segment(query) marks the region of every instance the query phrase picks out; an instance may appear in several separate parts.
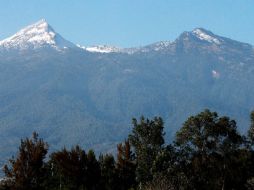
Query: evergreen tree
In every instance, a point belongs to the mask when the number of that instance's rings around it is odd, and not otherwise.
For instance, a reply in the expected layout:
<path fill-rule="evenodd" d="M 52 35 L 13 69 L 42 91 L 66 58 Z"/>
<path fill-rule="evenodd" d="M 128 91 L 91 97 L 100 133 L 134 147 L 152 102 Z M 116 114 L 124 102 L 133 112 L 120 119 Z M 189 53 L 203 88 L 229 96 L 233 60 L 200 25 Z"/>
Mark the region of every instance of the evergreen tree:
<path fill-rule="evenodd" d="M 99 159 L 101 171 L 101 175 L 100 188 L 98 189 L 105 190 L 116 190 L 118 189 L 117 184 L 117 175 L 115 165 L 115 161 L 113 156 L 111 155 L 105 154 L 107 155 L 100 155 Z"/>
<path fill-rule="evenodd" d="M 250 115 L 250 119 L 251 123 L 248 133 L 248 136 L 252 145 L 254 145 L 254 111 L 252 111 Z"/>
<path fill-rule="evenodd" d="M 146 119 L 142 116 L 139 123 L 136 119 L 133 119 L 133 126 L 132 132 L 129 136 L 129 139 L 131 144 L 134 148 L 136 156 L 137 165 L 136 172 L 137 181 L 141 184 L 151 180 L 153 175 L 152 172 L 152 166 L 156 156 L 161 150 L 164 143 L 163 121 L 160 117 L 156 117 L 152 120 Z"/>
<path fill-rule="evenodd" d="M 132 153 L 130 144 L 128 140 L 127 140 L 123 143 L 125 144 L 118 144 L 117 149 L 118 150 L 117 155 L 117 161 L 116 165 L 118 176 L 119 181 L 118 182 L 118 189 L 121 190 L 127 190 L 131 188 L 134 188 L 136 184 L 135 179 L 135 170 L 136 166 L 135 161 L 134 154 Z"/>
<path fill-rule="evenodd" d="M 89 150 L 87 154 L 87 185 L 86 183 L 87 190 L 95 190 L 99 189 L 99 183 L 101 176 L 100 164 L 97 160 L 93 150 Z"/>
<path fill-rule="evenodd" d="M 10 189 L 25 190 L 35 190 L 42 189 L 42 180 L 44 177 L 45 172 L 44 169 L 44 160 L 46 155 L 48 151 L 48 145 L 43 140 L 38 138 L 38 134 L 34 132 L 31 139 L 26 138 L 21 140 L 21 144 L 19 148 L 19 151 L 16 158 L 10 159 L 10 165 L 5 165 L 4 170 L 6 177 L 14 181 L 13 187 Z"/>
<path fill-rule="evenodd" d="M 75 146 L 77 147 L 73 148 L 69 151 L 65 148 L 60 151 L 56 152 L 51 155 L 51 159 L 50 161 L 53 167 L 54 167 L 53 171 L 55 176 L 58 178 L 58 182 L 57 187 L 62 188 L 66 188 L 70 190 L 82 190 L 86 188 L 86 184 L 88 183 L 87 178 L 87 156 L 84 150 L 82 150 L 79 146 Z"/>

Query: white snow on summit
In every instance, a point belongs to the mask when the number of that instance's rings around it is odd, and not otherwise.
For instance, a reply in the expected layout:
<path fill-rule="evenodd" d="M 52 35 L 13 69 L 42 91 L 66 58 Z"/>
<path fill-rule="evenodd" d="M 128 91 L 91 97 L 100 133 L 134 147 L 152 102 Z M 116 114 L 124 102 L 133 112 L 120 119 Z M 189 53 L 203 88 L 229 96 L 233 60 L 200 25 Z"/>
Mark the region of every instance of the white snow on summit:
<path fill-rule="evenodd" d="M 84 47 L 86 46 L 77 45 L 78 47 L 90 52 L 99 53 L 110 53 L 117 52 L 121 52 L 121 48 L 116 47 L 114 46 L 102 45 L 92 46 Z"/>
<path fill-rule="evenodd" d="M 19 50 L 34 49 L 45 47 L 49 47 L 53 48 L 57 50 L 61 50 L 71 48 L 80 48 L 90 52 L 97 53 L 125 53 L 127 54 L 144 53 L 156 51 L 167 51 L 171 47 L 172 43 L 169 41 L 163 41 L 144 46 L 139 47 L 127 48 L 121 48 L 113 46 L 104 45 L 90 46 L 84 46 L 76 45 L 64 39 L 62 36 L 55 32 L 53 28 L 47 23 L 45 19 L 43 19 L 33 24 L 28 26 L 22 29 L 12 36 L 4 40 L 0 41 L 0 49 L 15 49 Z M 207 42 L 216 44 L 218 45 L 222 43 L 223 39 L 219 38 L 215 35 L 212 34 L 212 33 L 201 28 L 195 28 L 191 33 L 196 37 L 201 40 L 207 41 Z"/>
<path fill-rule="evenodd" d="M 221 44 L 220 40 L 219 40 L 216 38 L 206 33 L 202 30 L 198 28 L 196 29 L 195 29 L 191 32 L 200 39 L 202 40 L 209 41 L 207 42 L 218 44 L 218 45 Z"/>
<path fill-rule="evenodd" d="M 172 44 L 168 41 L 162 41 L 153 44 L 141 47 L 125 48 L 121 48 L 113 46 L 104 45 L 90 46 L 82 46 L 78 44 L 77 43 L 77 47 L 81 48 L 87 51 L 95 53 L 113 53 L 115 52 L 120 53 L 133 54 L 138 52 L 142 52 L 142 53 L 146 52 L 155 51 L 159 51 L 164 49 L 171 45 Z"/>
<path fill-rule="evenodd" d="M 0 47 L 9 48 L 18 48 L 22 49 L 33 48 L 39 48 L 44 46 L 48 46 L 53 47 L 57 49 L 61 49 L 71 47 L 75 47 L 75 45 L 61 37 L 58 33 L 56 33 L 52 27 L 47 23 L 45 19 L 43 19 L 33 24 L 28 26 L 23 29 L 22 29 L 12 36 L 4 40 L 0 41 Z"/>

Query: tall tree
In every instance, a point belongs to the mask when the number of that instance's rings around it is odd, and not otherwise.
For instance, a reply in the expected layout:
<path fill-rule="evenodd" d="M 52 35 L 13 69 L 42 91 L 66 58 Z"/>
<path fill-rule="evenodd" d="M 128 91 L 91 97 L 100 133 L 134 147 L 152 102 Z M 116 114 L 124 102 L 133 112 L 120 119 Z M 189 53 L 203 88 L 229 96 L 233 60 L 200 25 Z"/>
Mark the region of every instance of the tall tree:
<path fill-rule="evenodd" d="M 235 120 L 231 120 L 227 117 L 218 117 L 217 112 L 211 112 L 207 110 L 195 116 L 191 116 L 184 124 L 176 136 L 176 145 L 178 149 L 186 151 L 188 156 L 189 168 L 187 168 L 186 172 L 196 188 L 207 189 L 229 189 L 233 183 L 232 179 L 233 169 L 233 165 L 237 163 L 235 157 L 239 152 L 243 141 L 242 136 L 238 132 Z"/>
<path fill-rule="evenodd" d="M 164 143 L 164 137 L 165 133 L 163 132 L 164 124 L 162 118 L 158 117 L 156 117 L 152 120 L 146 119 L 142 116 L 139 122 L 135 119 L 133 119 L 133 128 L 131 134 L 129 135 L 129 139 L 131 144 L 134 148 L 136 156 L 137 165 L 136 172 L 137 181 L 141 184 L 146 182 L 152 180 L 152 166 L 156 156 L 161 150 Z"/>
<path fill-rule="evenodd" d="M 101 171 L 101 175 L 100 188 L 98 189 L 105 190 L 116 190 L 118 189 L 117 184 L 117 176 L 114 157 L 111 155 L 108 154 L 104 155 L 100 155 L 99 159 Z"/>
<path fill-rule="evenodd" d="M 183 189 L 187 189 L 188 185 L 188 181 L 187 177 L 184 172 L 183 168 L 185 167 L 185 156 L 180 154 L 176 150 L 174 146 L 172 145 L 168 145 L 159 152 L 153 164 L 153 179 L 152 183 L 148 183 L 148 185 L 155 184 L 153 185 L 160 184 L 160 181 L 162 181 L 164 186 L 165 184 L 169 185 L 167 189 L 179 189 L 179 190 Z"/>
<path fill-rule="evenodd" d="M 51 159 L 50 162 L 52 163 L 54 175 L 58 177 L 58 186 L 61 188 L 66 188 L 70 190 L 84 189 L 86 188 L 87 180 L 87 156 L 84 150 L 81 149 L 81 147 L 77 146 L 76 147 L 71 149 L 70 151 L 66 149 L 65 148 L 60 151 L 56 152 L 51 155 Z"/>
<path fill-rule="evenodd" d="M 100 163 L 97 160 L 95 154 L 93 150 L 89 150 L 87 154 L 87 185 L 86 183 L 87 190 L 95 190 L 99 189 L 99 184 L 98 182 L 100 181 L 101 177 Z"/>
<path fill-rule="evenodd" d="M 21 140 L 21 144 L 19 148 L 19 151 L 16 158 L 10 159 L 10 165 L 5 165 L 4 170 L 6 177 L 12 179 L 14 182 L 12 189 L 23 190 L 35 190 L 42 189 L 42 180 L 45 173 L 44 168 L 44 160 L 46 155 L 48 151 L 48 144 L 43 141 L 43 140 L 38 138 L 38 134 L 34 132 L 31 139 L 27 138 Z"/>
<path fill-rule="evenodd" d="M 254 111 L 252 111 L 250 115 L 250 119 L 251 123 L 248 133 L 248 136 L 250 140 L 252 145 L 254 145 Z"/>
<path fill-rule="evenodd" d="M 118 144 L 117 149 L 117 160 L 116 167 L 118 175 L 118 186 L 119 190 L 127 190 L 131 188 L 134 188 L 136 184 L 135 179 L 135 169 L 136 167 L 134 155 L 131 150 L 131 146 L 128 140 L 127 139 L 124 143 Z"/>

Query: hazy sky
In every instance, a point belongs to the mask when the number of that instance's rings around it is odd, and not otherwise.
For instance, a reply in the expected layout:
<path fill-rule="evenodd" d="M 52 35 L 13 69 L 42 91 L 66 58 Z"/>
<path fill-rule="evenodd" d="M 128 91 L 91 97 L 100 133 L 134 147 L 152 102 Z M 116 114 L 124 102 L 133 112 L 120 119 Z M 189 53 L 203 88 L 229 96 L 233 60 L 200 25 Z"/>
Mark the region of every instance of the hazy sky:
<path fill-rule="evenodd" d="M 1 40 L 13 34 L 18 30 L 25 26 L 35 22 L 44 17 L 52 27 L 65 38 L 73 42 L 83 45 L 108 44 L 115 45 L 122 47 L 127 47 L 145 45 L 156 41 L 167 40 L 173 41 L 178 35 L 184 31 L 190 31 L 194 28 L 201 27 L 208 29 L 217 34 L 248 43 L 254 45 L 254 0 L 0 0 L 0 38 Z"/>

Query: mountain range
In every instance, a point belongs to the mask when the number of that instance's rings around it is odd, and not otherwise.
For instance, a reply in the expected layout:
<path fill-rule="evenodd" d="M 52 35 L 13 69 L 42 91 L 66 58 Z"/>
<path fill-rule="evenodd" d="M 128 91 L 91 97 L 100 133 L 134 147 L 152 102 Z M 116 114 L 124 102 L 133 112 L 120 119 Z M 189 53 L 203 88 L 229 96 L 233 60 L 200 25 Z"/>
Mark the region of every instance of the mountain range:
<path fill-rule="evenodd" d="M 86 148 L 93 148 L 100 152 L 111 152 L 115 149 L 115 145 L 126 138 L 131 128 L 131 119 L 143 115 L 147 117 L 160 116 L 164 118 L 167 141 L 171 141 L 175 132 L 179 129 L 187 117 L 208 108 L 222 115 L 228 115 L 236 120 L 241 131 L 245 133 L 249 125 L 249 112 L 254 109 L 254 49 L 252 45 L 240 42 L 217 35 L 203 28 L 197 28 L 188 32 L 184 32 L 174 41 L 163 41 L 142 47 L 122 48 L 107 45 L 89 46 L 76 45 L 65 39 L 59 34 L 43 19 L 36 23 L 26 27 L 7 39 L 0 41 L 0 157 L 2 163 L 15 153 L 21 138 L 31 135 L 32 131 L 37 131 L 50 145 L 51 151 L 65 146 L 70 147 L 79 144 Z"/>

